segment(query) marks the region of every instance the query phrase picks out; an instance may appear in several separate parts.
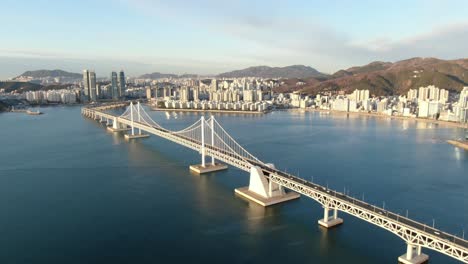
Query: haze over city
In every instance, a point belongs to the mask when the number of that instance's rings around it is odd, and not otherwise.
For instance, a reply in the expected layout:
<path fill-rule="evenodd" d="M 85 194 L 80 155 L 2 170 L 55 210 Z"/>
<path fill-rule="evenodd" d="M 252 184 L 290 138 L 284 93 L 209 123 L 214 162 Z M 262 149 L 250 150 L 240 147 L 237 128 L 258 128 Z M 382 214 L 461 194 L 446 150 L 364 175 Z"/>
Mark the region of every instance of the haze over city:
<path fill-rule="evenodd" d="M 464 1 L 345 1 L 214 1 L 210 0 L 194 1 L 107 0 L 101 1 L 13 1 L 7 0 L 2 6 L 1 26 L 2 43 L 0 50 L 0 79 L 11 78 L 31 69 L 61 69 L 78 72 L 86 67 L 105 73 L 123 68 L 132 76 L 155 71 L 177 73 L 213 74 L 257 65 L 280 66 L 299 64 L 311 66 L 322 72 L 331 73 L 341 69 L 376 61 L 395 61 L 412 57 L 437 57 L 443 59 L 464 58 L 468 52 L 468 20 L 466 16 L 468 2 Z"/>

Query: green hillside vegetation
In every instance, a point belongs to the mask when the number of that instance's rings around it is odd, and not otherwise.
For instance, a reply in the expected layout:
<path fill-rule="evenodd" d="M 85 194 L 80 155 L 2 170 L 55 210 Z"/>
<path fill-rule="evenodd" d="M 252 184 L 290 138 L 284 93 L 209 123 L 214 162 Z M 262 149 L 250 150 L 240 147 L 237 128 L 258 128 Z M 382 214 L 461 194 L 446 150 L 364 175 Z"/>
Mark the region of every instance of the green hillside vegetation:
<path fill-rule="evenodd" d="M 42 85 L 26 82 L 0 82 L 0 89 L 5 89 L 5 92 L 9 93 L 15 91 L 19 93 L 25 92 L 28 91 L 34 91 L 42 89 L 43 87 Z"/>
<path fill-rule="evenodd" d="M 33 83 L 27 82 L 16 82 L 12 81 L 14 82 L 0 82 L 0 89 L 5 89 L 6 94 L 7 93 L 14 92 L 21 93 L 29 91 L 46 90 L 54 90 L 65 89 L 69 87 L 69 85 L 67 84 L 57 84 L 45 86 Z"/>

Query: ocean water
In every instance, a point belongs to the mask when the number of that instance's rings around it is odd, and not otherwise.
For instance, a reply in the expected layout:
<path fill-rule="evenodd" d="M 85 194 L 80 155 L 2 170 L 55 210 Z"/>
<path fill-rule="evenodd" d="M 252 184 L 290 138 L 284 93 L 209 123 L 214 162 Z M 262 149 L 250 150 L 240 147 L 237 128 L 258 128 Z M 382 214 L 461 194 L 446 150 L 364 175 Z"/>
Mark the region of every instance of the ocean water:
<path fill-rule="evenodd" d="M 397 258 L 407 250 L 404 241 L 387 231 L 343 213 L 344 225 L 327 231 L 316 224 L 323 214 L 321 206 L 305 196 L 298 200 L 266 208 L 236 196 L 233 189 L 248 185 L 248 174 L 232 167 L 225 171 L 206 175 L 195 175 L 189 172 L 188 165 L 201 163 L 198 153 L 155 136 L 143 140 L 125 141 L 122 134 L 108 133 L 103 125 L 81 116 L 79 107 L 51 107 L 41 109 L 45 115 L 31 116 L 20 113 L 0 113 L 0 263 L 290 263 L 397 263 Z M 447 144 L 445 140 L 464 136 L 464 130 L 428 123 L 297 111 L 293 112 L 275 112 L 264 115 L 216 114 L 216 118 L 231 135 L 249 151 L 262 160 L 304 178 L 350 194 L 403 215 L 408 211 L 410 217 L 441 229 L 461 236 L 463 228 L 468 231 L 468 152 Z M 150 112 L 151 117 L 168 129 L 182 129 L 200 118 L 200 113 L 178 113 Z M 449 257 L 424 248 L 432 263 L 459 263 Z"/>

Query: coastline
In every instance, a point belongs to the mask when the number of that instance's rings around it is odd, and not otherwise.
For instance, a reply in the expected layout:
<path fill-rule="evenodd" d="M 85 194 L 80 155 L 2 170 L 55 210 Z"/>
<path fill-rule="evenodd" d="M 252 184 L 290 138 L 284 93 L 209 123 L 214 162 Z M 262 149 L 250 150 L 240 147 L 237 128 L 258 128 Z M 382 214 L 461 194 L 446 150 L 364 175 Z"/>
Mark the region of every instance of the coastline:
<path fill-rule="evenodd" d="M 167 112 L 165 111 L 172 112 L 205 112 L 220 113 L 239 114 L 251 114 L 258 115 L 268 113 L 266 112 L 250 111 L 246 111 L 238 110 L 240 111 L 232 110 L 227 110 L 207 109 L 183 109 L 163 108 L 152 108 L 151 106 L 150 110 L 153 111 L 158 111 Z"/>
<path fill-rule="evenodd" d="M 401 120 L 405 120 L 423 122 L 431 123 L 440 125 L 444 125 L 452 127 L 463 128 L 468 128 L 468 123 L 465 124 L 447 121 L 438 120 L 421 118 L 410 117 L 398 116 L 390 116 L 376 113 L 358 112 L 348 112 L 332 110 L 318 109 L 289 109 L 289 111 L 297 111 L 320 112 L 324 112 L 333 114 L 348 115 L 354 115 L 374 117 L 381 118 L 387 118 Z"/>

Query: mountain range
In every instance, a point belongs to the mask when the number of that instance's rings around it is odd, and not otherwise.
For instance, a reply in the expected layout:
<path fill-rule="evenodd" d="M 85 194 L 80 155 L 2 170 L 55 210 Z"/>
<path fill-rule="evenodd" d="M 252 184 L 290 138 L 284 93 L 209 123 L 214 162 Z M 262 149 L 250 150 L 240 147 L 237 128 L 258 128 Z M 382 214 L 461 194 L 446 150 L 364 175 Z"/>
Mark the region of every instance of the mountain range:
<path fill-rule="evenodd" d="M 279 67 L 260 66 L 250 67 L 245 69 L 228 72 L 217 75 L 217 77 L 222 78 L 232 78 L 251 77 L 274 78 L 309 78 L 307 77 L 322 78 L 329 76 L 322 73 L 311 67 L 302 65 L 291 65 L 293 66 Z"/>
<path fill-rule="evenodd" d="M 171 78 L 195 78 L 199 75 L 191 74 L 184 74 L 180 75 L 174 74 L 168 74 L 157 72 L 152 72 L 154 73 L 144 74 L 138 77 L 138 79 L 152 79 Z"/>
<path fill-rule="evenodd" d="M 422 58 L 418 57 L 395 62 L 387 62 L 377 61 L 361 66 L 357 66 L 341 70 L 331 74 L 322 73 L 311 67 L 302 65 L 295 65 L 283 67 L 256 66 L 219 74 L 216 78 L 236 78 L 247 77 L 282 78 L 282 85 L 276 88 L 276 92 L 285 92 L 298 91 L 308 94 L 315 94 L 319 92 L 334 91 L 344 91 L 348 93 L 356 89 L 368 89 L 373 96 L 403 94 L 410 89 L 416 89 L 422 86 L 435 85 L 441 88 L 459 92 L 464 86 L 468 86 L 468 59 L 444 60 L 433 58 Z M 28 71 L 17 77 L 30 77 L 34 78 L 53 77 L 67 77 L 79 79 L 83 76 L 78 73 L 72 73 L 60 70 L 40 70 L 36 71 Z M 155 72 L 138 76 L 143 79 L 178 78 L 195 78 L 199 75 L 189 74 L 180 75 Z M 36 89 L 39 87 L 22 87 L 28 84 L 9 84 L 3 83 L 3 87 L 10 91 L 18 89 L 23 90 Z"/>
<path fill-rule="evenodd" d="M 17 79 L 23 77 L 39 78 L 52 77 L 65 77 L 75 79 L 79 79 L 83 77 L 83 75 L 78 73 L 73 73 L 61 70 L 55 69 L 57 70 L 43 70 L 27 71 L 13 79 Z"/>
<path fill-rule="evenodd" d="M 287 92 L 298 90 L 307 94 L 315 94 L 318 92 L 343 90 L 348 93 L 356 89 L 368 89 L 370 93 L 377 96 L 384 95 L 404 94 L 410 89 L 416 89 L 422 86 L 433 85 L 445 89 L 458 92 L 462 90 L 464 86 L 468 86 L 468 59 L 448 60 L 444 60 L 433 58 L 413 58 L 392 63 L 390 62 L 375 62 L 362 66 L 352 67 L 348 69 L 338 71 L 324 79 L 313 78 L 295 79 L 286 80 L 283 85 L 278 88 L 277 91 Z M 296 85 L 300 81 L 302 85 Z"/>

